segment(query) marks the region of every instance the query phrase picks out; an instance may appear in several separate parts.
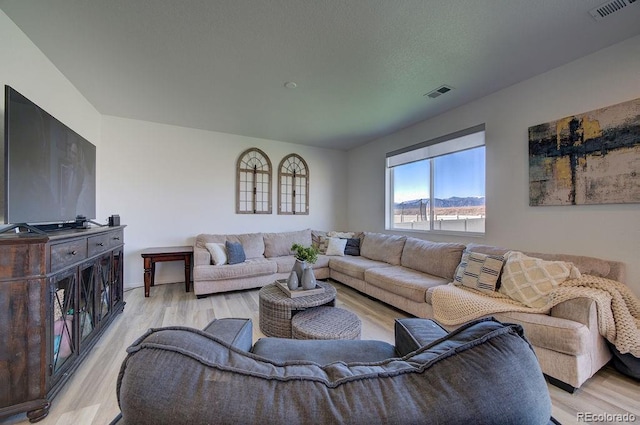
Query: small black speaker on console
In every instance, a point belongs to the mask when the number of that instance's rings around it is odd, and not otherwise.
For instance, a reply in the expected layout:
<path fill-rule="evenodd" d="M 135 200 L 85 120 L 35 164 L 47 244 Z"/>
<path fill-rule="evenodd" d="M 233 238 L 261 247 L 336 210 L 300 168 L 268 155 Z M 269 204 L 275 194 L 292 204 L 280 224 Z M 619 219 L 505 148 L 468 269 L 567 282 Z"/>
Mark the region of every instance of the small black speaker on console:
<path fill-rule="evenodd" d="M 110 215 L 108 219 L 108 225 L 111 227 L 120 225 L 120 216 L 118 215 Z"/>
<path fill-rule="evenodd" d="M 89 223 L 88 222 L 85 216 L 81 215 L 77 215 L 75 221 L 74 225 L 71 227 L 78 229 L 80 229 L 87 228 Z"/>

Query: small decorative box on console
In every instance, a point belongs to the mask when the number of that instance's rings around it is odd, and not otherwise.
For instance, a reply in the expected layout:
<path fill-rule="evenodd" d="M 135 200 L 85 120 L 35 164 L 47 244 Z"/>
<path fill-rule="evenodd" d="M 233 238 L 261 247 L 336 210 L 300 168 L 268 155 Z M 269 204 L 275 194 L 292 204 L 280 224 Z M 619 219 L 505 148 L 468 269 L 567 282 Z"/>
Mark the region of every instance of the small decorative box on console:
<path fill-rule="evenodd" d="M 110 227 L 119 226 L 120 224 L 120 216 L 118 215 L 111 215 L 108 219 L 108 224 Z"/>

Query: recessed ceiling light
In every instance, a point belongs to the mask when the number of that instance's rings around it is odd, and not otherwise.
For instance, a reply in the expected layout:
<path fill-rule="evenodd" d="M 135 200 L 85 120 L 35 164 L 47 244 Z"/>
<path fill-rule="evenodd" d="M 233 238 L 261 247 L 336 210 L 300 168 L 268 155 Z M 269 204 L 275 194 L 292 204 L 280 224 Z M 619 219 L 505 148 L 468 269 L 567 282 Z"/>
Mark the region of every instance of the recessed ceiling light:
<path fill-rule="evenodd" d="M 286 88 L 293 89 L 297 87 L 297 84 L 295 82 L 291 81 L 288 81 L 284 83 L 284 87 Z"/>

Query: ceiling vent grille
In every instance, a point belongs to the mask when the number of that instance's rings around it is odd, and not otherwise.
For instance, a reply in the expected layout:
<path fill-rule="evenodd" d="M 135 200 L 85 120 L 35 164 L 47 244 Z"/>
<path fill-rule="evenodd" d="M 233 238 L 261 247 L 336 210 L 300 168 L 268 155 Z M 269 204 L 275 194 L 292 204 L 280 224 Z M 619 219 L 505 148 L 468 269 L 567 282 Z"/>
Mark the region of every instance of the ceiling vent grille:
<path fill-rule="evenodd" d="M 593 18 L 597 21 L 601 20 L 607 17 L 613 13 L 618 11 L 637 1 L 635 0 L 611 0 L 593 9 L 589 12 Z"/>
<path fill-rule="evenodd" d="M 438 88 L 434 90 L 423 95 L 424 96 L 431 98 L 436 98 L 454 89 L 450 86 L 446 85 L 443 85 Z"/>

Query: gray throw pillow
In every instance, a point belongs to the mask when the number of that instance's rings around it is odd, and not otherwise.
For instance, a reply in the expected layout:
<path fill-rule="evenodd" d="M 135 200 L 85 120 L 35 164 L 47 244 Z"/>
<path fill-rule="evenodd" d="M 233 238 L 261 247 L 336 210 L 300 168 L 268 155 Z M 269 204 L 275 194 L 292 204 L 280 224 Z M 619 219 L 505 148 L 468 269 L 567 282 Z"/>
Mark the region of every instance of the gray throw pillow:
<path fill-rule="evenodd" d="M 344 253 L 347 255 L 356 256 L 360 256 L 360 239 L 358 238 L 348 238 L 347 241 Z"/>
<path fill-rule="evenodd" d="M 235 242 L 226 241 L 225 245 L 227 252 L 228 264 L 235 264 L 242 263 L 246 260 L 246 256 L 243 248 L 241 243 Z"/>

